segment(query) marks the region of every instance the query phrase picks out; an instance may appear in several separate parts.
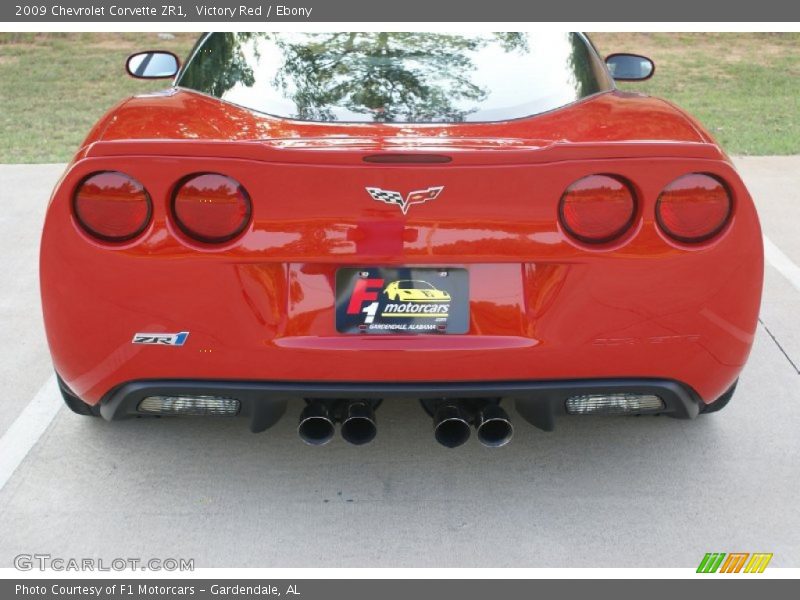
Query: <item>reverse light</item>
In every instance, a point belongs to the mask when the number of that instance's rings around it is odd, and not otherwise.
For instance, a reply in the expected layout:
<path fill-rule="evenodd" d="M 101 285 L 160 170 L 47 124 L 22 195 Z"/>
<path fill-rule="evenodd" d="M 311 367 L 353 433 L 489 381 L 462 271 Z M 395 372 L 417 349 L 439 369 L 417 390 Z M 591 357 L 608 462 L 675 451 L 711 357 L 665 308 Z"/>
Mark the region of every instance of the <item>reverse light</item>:
<path fill-rule="evenodd" d="M 645 394 L 619 393 L 611 393 L 607 394 L 595 394 L 572 396 L 566 400 L 566 410 L 568 414 L 577 415 L 587 415 L 591 414 L 608 415 L 636 414 L 657 412 L 664 408 L 665 404 L 661 398 L 655 395 Z"/>
<path fill-rule="evenodd" d="M 731 196 L 726 186 L 716 177 L 700 173 L 692 173 L 673 180 L 661 193 L 656 204 L 656 218 L 659 226 L 670 237 L 678 241 L 688 243 L 696 243 L 708 240 L 721 232 L 730 218 L 732 206 Z"/>
<path fill-rule="evenodd" d="M 123 173 L 114 171 L 104 171 L 95 173 L 83 179 L 77 188 L 73 197 L 73 211 L 77 222 L 88 234 L 103 241 L 122 242 L 135 238 L 146 229 L 152 214 L 152 204 L 149 196 L 142 184 L 132 177 Z"/>
<path fill-rule="evenodd" d="M 141 413 L 161 415 L 213 416 L 236 416 L 240 409 L 240 401 L 235 399 L 211 396 L 148 396 L 141 401 L 137 409 Z"/>
<path fill-rule="evenodd" d="M 560 201 L 559 216 L 563 227 L 572 236 L 581 241 L 591 243 L 603 243 L 611 241 L 619 237 L 629 229 L 635 218 L 636 204 L 633 192 L 630 186 L 620 178 L 608 175 L 591 175 L 576 181 L 567 188 Z"/>
<path fill-rule="evenodd" d="M 204 173 L 191 176 L 180 184 L 173 197 L 172 210 L 175 221 L 179 228 L 188 236 L 199 241 L 209 243 L 218 243 L 230 240 L 239 235 L 246 227 L 251 215 L 251 201 L 244 187 L 232 178 L 221 174 Z"/>

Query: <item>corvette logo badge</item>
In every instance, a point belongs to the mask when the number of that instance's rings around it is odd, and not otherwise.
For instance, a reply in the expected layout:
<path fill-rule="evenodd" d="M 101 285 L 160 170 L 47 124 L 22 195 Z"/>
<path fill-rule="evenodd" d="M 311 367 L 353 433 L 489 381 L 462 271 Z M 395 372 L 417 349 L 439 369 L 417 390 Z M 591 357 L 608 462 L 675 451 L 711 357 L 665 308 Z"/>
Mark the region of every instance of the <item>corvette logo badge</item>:
<path fill-rule="evenodd" d="M 412 191 L 404 198 L 401 193 L 396 191 L 384 190 L 380 188 L 371 187 L 367 187 L 366 190 L 374 200 L 380 201 L 389 204 L 397 205 L 405 215 L 408 211 L 411 205 L 424 203 L 436 199 L 444 189 L 444 186 L 436 186 L 421 190 Z"/>

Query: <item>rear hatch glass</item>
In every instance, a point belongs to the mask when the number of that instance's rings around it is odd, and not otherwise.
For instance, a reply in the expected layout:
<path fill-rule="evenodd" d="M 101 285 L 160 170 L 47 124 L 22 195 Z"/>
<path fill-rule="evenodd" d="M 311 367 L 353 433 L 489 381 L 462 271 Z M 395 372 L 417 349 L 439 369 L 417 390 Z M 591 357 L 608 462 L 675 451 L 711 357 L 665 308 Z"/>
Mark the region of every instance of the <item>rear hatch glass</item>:
<path fill-rule="evenodd" d="M 605 67 L 585 37 L 574 33 L 477 33 L 473 34 L 411 33 L 250 33 L 211 33 L 202 38 L 176 82 L 178 86 L 191 89 L 252 110 L 284 118 L 323 122 L 437 123 L 498 121 L 521 118 L 549 111 L 614 87 Z"/>

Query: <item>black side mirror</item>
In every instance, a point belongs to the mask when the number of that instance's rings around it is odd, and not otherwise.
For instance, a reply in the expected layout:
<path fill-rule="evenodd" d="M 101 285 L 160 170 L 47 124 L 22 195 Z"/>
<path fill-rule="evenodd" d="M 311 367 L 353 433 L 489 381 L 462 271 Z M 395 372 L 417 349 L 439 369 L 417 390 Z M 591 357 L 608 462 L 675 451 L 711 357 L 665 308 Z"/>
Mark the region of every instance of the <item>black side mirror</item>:
<path fill-rule="evenodd" d="M 126 64 L 126 69 L 129 75 L 135 78 L 146 79 L 153 79 L 172 78 L 177 74 L 180 67 L 180 62 L 177 56 L 171 52 L 163 51 L 148 51 L 134 54 L 128 57 Z"/>
<path fill-rule="evenodd" d="M 612 77 L 618 81 L 641 81 L 646 80 L 653 76 L 655 69 L 655 65 L 652 60 L 644 56 L 634 54 L 620 53 L 610 54 L 606 59 L 606 64 Z"/>

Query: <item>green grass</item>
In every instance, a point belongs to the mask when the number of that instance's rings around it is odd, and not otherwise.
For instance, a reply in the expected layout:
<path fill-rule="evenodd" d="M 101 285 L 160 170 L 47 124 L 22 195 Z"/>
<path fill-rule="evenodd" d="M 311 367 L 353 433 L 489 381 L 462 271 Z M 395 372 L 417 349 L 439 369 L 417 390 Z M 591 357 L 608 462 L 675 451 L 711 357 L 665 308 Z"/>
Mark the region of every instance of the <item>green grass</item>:
<path fill-rule="evenodd" d="M 126 96 L 164 88 L 169 85 L 168 80 L 147 81 L 130 78 L 124 71 L 125 60 L 130 53 L 140 50 L 157 48 L 175 51 L 180 56 L 186 56 L 197 34 L 177 34 L 172 40 L 161 40 L 156 33 L 94 34 L 86 33 L 54 34 L 22 34 L 0 33 L 0 163 L 24 163 L 61 162 L 69 160 L 96 121 L 107 109 Z"/>
<path fill-rule="evenodd" d="M 650 55 L 658 64 L 654 79 L 640 84 L 627 84 L 622 87 L 662 96 L 677 103 L 702 121 L 728 152 L 739 155 L 800 154 L 800 34 L 667 34 L 597 34 L 591 35 L 601 52 L 632 51 Z M 171 50 L 184 57 L 197 37 L 190 33 L 175 34 L 174 39 L 165 40 L 153 33 L 95 34 L 90 33 L 34 34 L 0 33 L 0 163 L 68 161 L 97 119 L 112 105 L 128 95 L 160 89 L 168 84 L 164 81 L 147 82 L 131 79 L 123 72 L 126 55 L 137 50 L 157 48 Z"/>
<path fill-rule="evenodd" d="M 591 34 L 593 40 L 603 54 L 621 51 L 637 52 L 648 56 L 656 62 L 656 73 L 650 81 L 620 85 L 623 89 L 642 92 L 668 99 L 686 110 L 704 124 L 728 153 L 739 155 L 779 155 L 800 154 L 800 33 L 684 33 L 626 34 Z"/>

